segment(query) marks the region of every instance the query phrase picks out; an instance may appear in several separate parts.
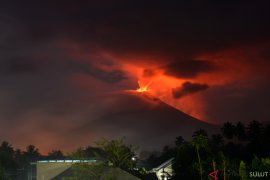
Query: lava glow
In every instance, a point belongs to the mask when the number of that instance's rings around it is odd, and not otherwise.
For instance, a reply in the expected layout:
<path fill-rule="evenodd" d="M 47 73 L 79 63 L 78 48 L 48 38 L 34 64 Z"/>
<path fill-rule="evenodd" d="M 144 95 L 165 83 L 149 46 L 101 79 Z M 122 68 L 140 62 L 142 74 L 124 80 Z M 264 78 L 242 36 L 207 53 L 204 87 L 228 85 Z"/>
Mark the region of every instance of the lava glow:
<path fill-rule="evenodd" d="M 170 76 L 165 75 L 163 71 L 163 70 L 157 68 L 152 72 L 151 76 L 145 76 L 144 74 L 144 70 L 147 66 L 140 67 L 134 66 L 129 66 L 125 65 L 125 70 L 131 72 L 138 80 L 138 85 L 139 87 L 135 91 L 139 93 L 146 93 L 151 92 L 151 95 L 159 99 L 165 103 L 190 115 L 194 117 L 202 120 L 206 119 L 204 113 L 203 105 L 198 97 L 194 98 L 191 96 L 184 97 L 180 99 L 174 98 L 172 95 L 172 89 L 181 86 L 184 82 L 188 81 L 192 81 L 190 79 L 186 80 L 187 79 L 181 79 Z"/>
<path fill-rule="evenodd" d="M 143 84 L 139 82 L 141 81 L 138 81 L 139 88 L 135 91 L 139 92 L 140 92 L 140 93 L 149 91 L 149 86 L 151 85 L 152 81 L 151 81 L 145 85 L 141 85 Z"/>

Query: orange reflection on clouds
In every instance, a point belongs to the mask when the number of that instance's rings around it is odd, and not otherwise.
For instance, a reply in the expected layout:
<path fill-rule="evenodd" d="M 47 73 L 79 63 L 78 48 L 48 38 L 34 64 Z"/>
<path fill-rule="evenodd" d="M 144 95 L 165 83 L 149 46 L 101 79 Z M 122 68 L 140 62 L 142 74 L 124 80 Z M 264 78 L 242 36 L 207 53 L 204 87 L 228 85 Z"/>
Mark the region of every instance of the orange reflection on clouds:
<path fill-rule="evenodd" d="M 200 100 L 199 95 L 184 97 L 180 99 L 175 99 L 172 95 L 172 89 L 181 86 L 184 82 L 188 81 L 192 82 L 192 80 L 185 79 L 181 79 L 170 76 L 164 74 L 163 70 L 158 68 L 152 70 L 151 75 L 145 75 L 145 69 L 149 69 L 149 66 L 138 66 L 127 64 L 123 66 L 124 70 L 128 72 L 137 79 L 139 83 L 137 91 L 142 92 L 147 91 L 160 99 L 164 102 L 188 114 L 201 120 L 205 120 L 204 109 L 204 104 Z M 151 66 L 154 67 L 156 66 Z"/>

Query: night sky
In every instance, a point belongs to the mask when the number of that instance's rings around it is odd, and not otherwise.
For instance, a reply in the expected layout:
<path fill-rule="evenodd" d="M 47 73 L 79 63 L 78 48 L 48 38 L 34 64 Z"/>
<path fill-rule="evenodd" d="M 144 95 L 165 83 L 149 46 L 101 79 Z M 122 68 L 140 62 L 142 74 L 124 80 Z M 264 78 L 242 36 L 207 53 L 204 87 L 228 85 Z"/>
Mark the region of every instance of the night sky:
<path fill-rule="evenodd" d="M 121 97 L 121 93 L 144 87 L 154 96 L 166 103 L 202 121 L 215 124 L 221 124 L 227 121 L 241 121 L 245 123 L 254 120 L 265 122 L 270 121 L 270 14 L 268 1 L 264 0 L 257 1 L 205 0 L 161 1 L 123 0 L 105 1 L 107 0 L 75 1 L 25 1 L 1 1 L 0 9 L 0 140 L 7 140 L 17 147 L 24 147 L 29 144 L 35 144 L 44 152 L 57 147 L 67 151 L 80 146 L 84 146 L 103 136 L 110 137 L 114 132 L 103 132 L 99 127 L 115 123 L 110 121 L 100 122 L 103 116 L 109 115 L 114 109 L 120 109 L 123 113 L 135 104 L 129 103 L 123 105 L 115 102 L 115 94 Z M 86 134 L 84 125 L 90 123 L 89 130 Z M 119 131 L 124 131 L 119 122 Z M 161 124 L 165 122 L 156 121 Z"/>

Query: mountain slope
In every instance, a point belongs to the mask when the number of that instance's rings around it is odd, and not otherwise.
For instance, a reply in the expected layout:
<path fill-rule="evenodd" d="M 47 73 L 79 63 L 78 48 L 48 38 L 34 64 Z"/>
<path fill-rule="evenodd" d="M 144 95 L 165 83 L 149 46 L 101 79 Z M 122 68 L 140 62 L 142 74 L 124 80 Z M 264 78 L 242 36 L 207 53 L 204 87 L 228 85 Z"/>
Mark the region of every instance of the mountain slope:
<path fill-rule="evenodd" d="M 147 150 L 159 149 L 166 144 L 173 142 L 177 136 L 182 136 L 186 139 L 190 139 L 194 131 L 200 128 L 204 129 L 211 133 L 218 131 L 218 127 L 198 120 L 170 106 L 149 94 L 130 91 L 122 93 L 116 93 L 108 95 L 107 100 L 108 100 L 107 105 L 108 109 L 104 110 L 104 114 L 99 118 L 84 125 L 81 129 L 82 133 L 90 130 L 92 126 L 96 128 L 92 132 L 97 140 L 102 137 L 114 139 L 125 136 L 128 142 L 138 146 L 142 149 Z"/>

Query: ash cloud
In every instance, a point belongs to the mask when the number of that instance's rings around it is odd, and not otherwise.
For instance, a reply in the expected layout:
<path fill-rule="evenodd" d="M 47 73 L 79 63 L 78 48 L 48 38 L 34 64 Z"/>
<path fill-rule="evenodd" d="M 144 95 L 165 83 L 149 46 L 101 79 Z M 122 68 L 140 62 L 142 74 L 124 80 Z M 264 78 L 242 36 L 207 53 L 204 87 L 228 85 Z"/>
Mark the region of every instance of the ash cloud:
<path fill-rule="evenodd" d="M 187 95 L 192 94 L 208 89 L 210 87 L 206 84 L 194 83 L 188 82 L 186 82 L 182 84 L 183 85 L 177 88 L 172 89 L 172 94 L 175 99 L 177 99 L 182 98 L 182 97 Z"/>
<path fill-rule="evenodd" d="M 209 72 L 215 69 L 213 64 L 209 63 L 211 62 L 196 60 L 192 60 L 188 61 L 175 61 L 171 63 L 164 67 L 165 73 L 167 75 L 174 76 L 178 78 L 193 78 L 197 76 L 201 73 L 205 72 Z"/>
<path fill-rule="evenodd" d="M 89 74 L 105 82 L 110 83 L 116 83 L 121 81 L 125 79 L 126 79 L 125 74 L 124 72 L 119 70 L 115 70 L 111 72 L 104 71 L 100 69 L 96 68 L 97 69 L 91 68 L 89 70 Z"/>
<path fill-rule="evenodd" d="M 101 68 L 92 64 L 82 63 L 74 61 L 73 61 L 69 63 L 73 66 L 70 68 L 73 68 L 75 72 L 82 72 L 87 74 L 101 81 L 108 83 L 117 83 L 122 81 L 126 79 L 126 74 L 124 71 L 120 70 L 104 70 Z M 106 66 L 111 66 L 114 64 L 110 63 L 111 64 L 106 63 Z"/>

